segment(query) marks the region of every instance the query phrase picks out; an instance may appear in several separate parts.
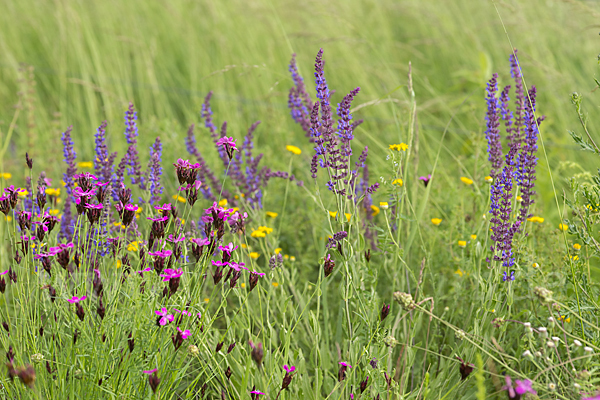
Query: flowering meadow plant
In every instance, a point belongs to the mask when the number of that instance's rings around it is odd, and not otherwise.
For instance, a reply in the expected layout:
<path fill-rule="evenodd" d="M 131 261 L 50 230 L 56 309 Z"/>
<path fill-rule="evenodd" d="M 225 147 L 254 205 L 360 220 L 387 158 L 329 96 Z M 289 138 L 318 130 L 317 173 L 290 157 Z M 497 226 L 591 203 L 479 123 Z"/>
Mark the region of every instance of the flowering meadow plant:
<path fill-rule="evenodd" d="M 306 138 L 305 143 L 287 144 L 278 150 L 289 164 L 288 171 L 277 171 L 254 147 L 259 121 L 251 125 L 242 139 L 224 122 L 217 126 L 211 106 L 212 92 L 205 97 L 200 114 L 204 127 L 189 126 L 184 142 L 188 153 L 168 159 L 158 136 L 146 150 L 139 144 L 146 133 L 132 102 L 125 111 L 124 154 L 109 151 L 106 121 L 95 130 L 94 161 L 78 161 L 78 144 L 72 126 L 62 133 L 64 173 L 61 178 L 47 176 L 37 159 L 27 154 L 22 168 L 28 173 L 18 188 L 16 173 L 0 177 L 0 264 L 0 343 L 5 351 L 7 373 L 0 381 L 2 398 L 285 399 L 313 398 L 368 399 L 485 398 L 496 394 L 510 399 L 543 398 L 580 399 L 598 396 L 596 369 L 600 332 L 596 323 L 598 290 L 586 265 L 598 249 L 591 227 L 598 223 L 599 190 L 573 181 L 575 197 L 565 200 L 578 217 L 551 228 L 535 200 L 542 118 L 536 114 L 536 87 L 527 88 L 516 51 L 508 58 L 515 89 L 512 103 L 508 84 L 499 90 L 502 76 L 494 73 L 487 86 L 485 128 L 470 139 L 479 151 L 455 173 L 437 164 L 446 132 L 441 135 L 437 157 L 430 157 L 418 144 L 418 107 L 411 67 L 407 79 L 406 126 L 399 126 L 394 143 L 371 144 L 356 104 L 363 95 L 358 87 L 339 97 L 327 84 L 324 49 L 320 49 L 314 63 L 314 92 L 302 76 L 294 55 L 290 63 L 291 85 L 287 102 L 292 119 Z M 210 137 L 215 150 L 200 149 L 196 136 L 199 131 Z M 281 186 L 286 187 L 283 195 L 265 196 Z M 562 239 L 569 250 L 556 257 Z M 594 149 L 594 144 L 578 138 L 582 146 Z M 278 187 L 270 178 L 282 178 Z M 291 214 L 288 201 L 298 209 Z"/>

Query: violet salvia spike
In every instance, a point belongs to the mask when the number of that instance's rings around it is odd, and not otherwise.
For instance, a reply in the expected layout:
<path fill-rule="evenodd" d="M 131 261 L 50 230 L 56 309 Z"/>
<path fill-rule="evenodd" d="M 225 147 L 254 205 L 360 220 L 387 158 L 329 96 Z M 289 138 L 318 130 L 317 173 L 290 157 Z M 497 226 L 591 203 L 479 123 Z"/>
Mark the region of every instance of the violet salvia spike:
<path fill-rule="evenodd" d="M 498 75 L 494 74 L 487 85 L 486 96 L 487 105 L 486 124 L 486 136 L 488 143 L 488 159 L 492 165 L 490 176 L 495 179 L 502 165 L 502 145 L 500 139 L 500 133 L 499 129 L 500 123 L 499 106 L 499 102 L 496 96 L 497 92 L 497 79 Z"/>
<path fill-rule="evenodd" d="M 162 166 L 161 168 L 162 146 L 159 136 L 157 137 L 154 144 L 150 147 L 150 159 L 148 175 L 148 179 L 150 187 L 149 188 L 151 196 L 149 202 L 153 204 L 159 201 L 164 189 L 161 184 Z"/>
<path fill-rule="evenodd" d="M 95 136 L 95 145 L 96 143 L 95 151 L 94 168 L 96 176 L 100 178 L 102 182 L 109 182 L 112 175 L 114 158 L 111 159 L 106 142 L 106 133 L 107 121 L 104 121 L 97 130 Z"/>
<path fill-rule="evenodd" d="M 306 132 L 306 136 L 309 137 L 312 143 L 314 139 L 311 134 L 310 111 L 313 107 L 313 103 L 307 93 L 303 78 L 299 73 L 296 62 L 296 56 L 294 53 L 289 65 L 289 69 L 295 86 L 291 88 L 288 97 L 288 106 L 290 109 L 291 115 L 295 122 L 301 125 L 302 129 Z"/>
<path fill-rule="evenodd" d="M 511 54 L 509 58 L 511 65 L 511 75 L 515 82 L 515 123 L 511 133 L 508 135 L 509 145 L 514 141 L 519 142 L 521 141 L 524 127 L 525 111 L 526 104 L 525 95 L 522 79 L 522 75 L 517 55 L 517 49 L 514 49 L 514 54 Z"/>

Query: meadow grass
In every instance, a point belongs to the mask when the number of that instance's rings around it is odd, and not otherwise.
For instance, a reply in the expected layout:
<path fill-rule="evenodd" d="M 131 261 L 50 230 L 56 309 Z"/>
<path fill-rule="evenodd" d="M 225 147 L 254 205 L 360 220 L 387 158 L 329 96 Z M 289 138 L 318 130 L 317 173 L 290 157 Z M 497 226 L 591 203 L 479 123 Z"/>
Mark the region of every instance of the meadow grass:
<path fill-rule="evenodd" d="M 598 8 L 590 2 L 533 1 L 529 2 L 317 1 L 234 1 L 222 2 L 57 2 L 51 3 L 5 2 L 0 20 L 1 80 L 0 171 L 13 174 L 1 184 L 24 186 L 26 175 L 35 183 L 42 169 L 58 186 L 65 170 L 61 134 L 70 124 L 78 162 L 96 159 L 93 132 L 106 119 L 109 150 L 118 151 L 115 166 L 127 150 L 122 116 L 131 101 L 139 113 L 138 151 L 144 167 L 150 158 L 148 149 L 158 135 L 162 141 L 163 201 L 171 201 L 178 209 L 165 228 L 168 234 L 201 238 L 201 229 L 190 225 L 213 203 L 200 195 L 195 206 L 191 187 L 178 203 L 177 158 L 191 159 L 184 142 L 189 124 L 196 123 L 196 145 L 230 196 L 228 201 L 250 215 L 245 233 L 227 232 L 221 244 L 236 244 L 235 260 L 266 274 L 252 290 L 251 274 L 244 272 L 237 284 L 219 276 L 207 252 L 196 262 L 191 244 L 184 245 L 179 287 L 172 291 L 155 272 L 134 273 L 154 264 L 160 255 L 148 256 L 149 217 L 157 217 L 146 191 L 135 189 L 132 202 L 142 206 L 136 227 L 110 233 L 124 241 L 116 251 L 83 239 L 94 230 L 83 214 L 77 219 L 74 251 L 81 252 L 81 267 L 52 265 L 52 275 L 43 270 L 35 248 L 13 261 L 20 233 L 16 219 L 1 221 L 1 263 L 18 274 L 0 301 L 6 333 L 0 339 L 8 355 L 15 380 L 2 379 L 2 395 L 8 398 L 250 398 L 255 388 L 270 399 L 323 398 L 479 398 L 504 395 L 505 375 L 531 382 L 541 398 L 578 399 L 597 390 L 598 314 L 597 210 L 598 196 L 591 175 L 598 158 L 580 150 L 566 130 L 584 131 L 571 104 L 573 90 L 583 94 L 582 109 L 592 136 L 599 116 L 593 100 Z M 485 86 L 494 71 L 499 73 L 501 86 L 511 82 L 507 57 L 516 46 L 526 85 L 538 87 L 537 113 L 543 114 L 535 202 L 530 212 L 545 219 L 527 223 L 514 242 L 516 280 L 503 283 L 499 262 L 486 263 L 491 256 L 489 163 L 487 159 Z M 333 106 L 358 85 L 361 89 L 353 103 L 353 118 L 365 121 L 354 130 L 354 159 L 368 145 L 370 182 L 381 184 L 372 199 L 373 223 L 365 223 L 365 197 L 356 203 L 328 192 L 322 173 L 316 182 L 309 177 L 313 146 L 290 117 L 286 97 L 293 84 L 287 67 L 293 52 L 314 101 L 313 66 L 317 49 L 325 49 L 326 70 Z M 273 179 L 262 188 L 262 209 L 243 196 L 228 163 L 223 163 L 200 114 L 204 98 L 211 89 L 215 123 L 228 122 L 228 134 L 241 142 L 252 122 L 262 121 L 254 133 L 254 152 L 264 154 L 261 163 L 305 182 Z M 83 319 L 66 300 L 86 294 Z M 156 312 L 164 307 L 173 320 L 160 327 Z M 123 217 L 111 212 L 103 216 L 109 229 Z M 179 348 L 176 326 L 191 333 Z M 270 258 L 285 254 L 282 267 L 270 268 Z M 327 239 L 340 231 L 348 234 L 329 248 Z M 99 269 L 104 288 L 101 298 L 93 269 Z M 34 158 L 32 171 L 23 163 L 25 150 Z M 67 196 L 63 187 L 60 202 L 46 207 L 60 209 Z M 48 248 L 60 243 L 53 232 L 46 241 Z M 435 175 L 426 187 L 417 177 Z M 325 270 L 331 259 L 336 263 L 331 276 Z M 29 363 L 35 368 L 35 384 L 30 381 Z M 393 150 L 390 146 L 407 142 L 407 149 Z M 56 299 L 49 297 L 49 285 L 58 292 Z M 391 305 L 389 317 L 382 318 L 385 305 Z M 160 244 L 175 252 L 177 243 Z M 297 145 L 300 155 L 285 149 Z M 288 374 L 283 365 L 297 368 Z M 98 310 L 103 298 L 105 315 Z M 289 388 L 280 391 L 287 377 Z"/>

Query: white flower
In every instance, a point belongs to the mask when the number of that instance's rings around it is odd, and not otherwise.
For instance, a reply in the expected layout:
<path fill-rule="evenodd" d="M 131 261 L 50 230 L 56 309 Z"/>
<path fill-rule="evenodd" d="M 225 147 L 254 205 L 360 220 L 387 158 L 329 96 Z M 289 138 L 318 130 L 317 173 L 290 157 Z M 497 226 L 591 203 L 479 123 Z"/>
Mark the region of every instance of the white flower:
<path fill-rule="evenodd" d="M 553 348 L 555 347 L 555 343 L 551 341 L 547 341 L 546 345 L 548 346 L 546 347 Z"/>
<path fill-rule="evenodd" d="M 548 384 L 548 388 L 551 392 L 552 391 L 556 390 L 556 384 L 555 384 L 551 382 Z"/>
<path fill-rule="evenodd" d="M 585 348 L 584 346 L 584 351 L 587 353 L 593 353 L 593 349 L 590 347 L 586 346 Z"/>
<path fill-rule="evenodd" d="M 581 347 L 582 345 L 582 344 L 579 340 L 575 339 L 573 342 L 574 345 L 578 347 Z"/>
<path fill-rule="evenodd" d="M 522 357 L 532 359 L 533 357 L 532 352 L 531 354 L 530 350 L 525 350 L 527 351 L 523 352 Z"/>
<path fill-rule="evenodd" d="M 553 336 L 552 339 L 555 343 L 558 343 L 560 340 L 561 339 L 555 336 Z"/>
<path fill-rule="evenodd" d="M 547 328 L 543 327 L 542 327 L 538 328 L 538 329 L 540 336 L 544 338 L 547 337 Z"/>

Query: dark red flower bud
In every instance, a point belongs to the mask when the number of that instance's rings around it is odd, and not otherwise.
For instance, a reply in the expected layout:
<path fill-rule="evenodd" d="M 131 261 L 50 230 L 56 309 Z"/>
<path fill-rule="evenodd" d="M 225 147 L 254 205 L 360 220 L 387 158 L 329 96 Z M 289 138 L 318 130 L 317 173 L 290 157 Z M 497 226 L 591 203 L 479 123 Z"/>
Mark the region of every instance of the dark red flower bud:
<path fill-rule="evenodd" d="M 369 377 L 368 376 L 360 383 L 360 388 L 362 394 L 366 389 L 368 384 Z"/>
<path fill-rule="evenodd" d="M 333 271 L 333 270 L 335 267 L 335 261 L 332 259 L 331 258 L 330 254 L 327 254 L 327 257 L 325 258 L 324 265 L 324 273 L 325 277 L 326 277 L 330 276 Z"/>
<path fill-rule="evenodd" d="M 385 320 L 385 319 L 389 314 L 391 305 L 389 305 L 383 304 L 381 311 L 380 316 L 381 321 Z"/>
<path fill-rule="evenodd" d="M 128 346 L 131 354 L 131 352 L 133 352 L 135 345 L 135 340 L 132 336 L 132 335 L 131 331 L 128 336 Z"/>
<path fill-rule="evenodd" d="M 81 321 L 83 321 L 85 316 L 85 312 L 81 304 L 77 303 L 76 304 L 76 314 Z"/>
<path fill-rule="evenodd" d="M 156 370 L 152 375 L 149 376 L 149 384 L 154 394 L 155 393 L 160 383 L 160 380 L 156 374 Z"/>
<path fill-rule="evenodd" d="M 226 369 L 225 374 L 227 378 L 227 379 L 231 379 L 230 378 L 233 372 L 232 371 L 230 367 L 228 365 L 227 371 Z"/>
<path fill-rule="evenodd" d="M 232 352 L 236 345 L 236 342 L 234 342 L 230 344 L 228 348 L 227 353 L 228 354 Z"/>
<path fill-rule="evenodd" d="M 28 153 L 26 151 L 25 159 L 26 157 L 26 163 L 29 169 L 31 170 L 33 166 L 33 159 L 29 157 Z"/>
<path fill-rule="evenodd" d="M 31 388 L 33 387 L 36 377 L 36 376 L 34 368 L 30 365 L 25 366 L 27 367 L 19 367 L 17 370 L 17 374 L 18 376 L 25 385 Z"/>
<path fill-rule="evenodd" d="M 218 353 L 222 348 L 224 344 L 223 340 L 222 342 L 217 343 L 217 344 L 215 348 L 215 353 Z"/>

